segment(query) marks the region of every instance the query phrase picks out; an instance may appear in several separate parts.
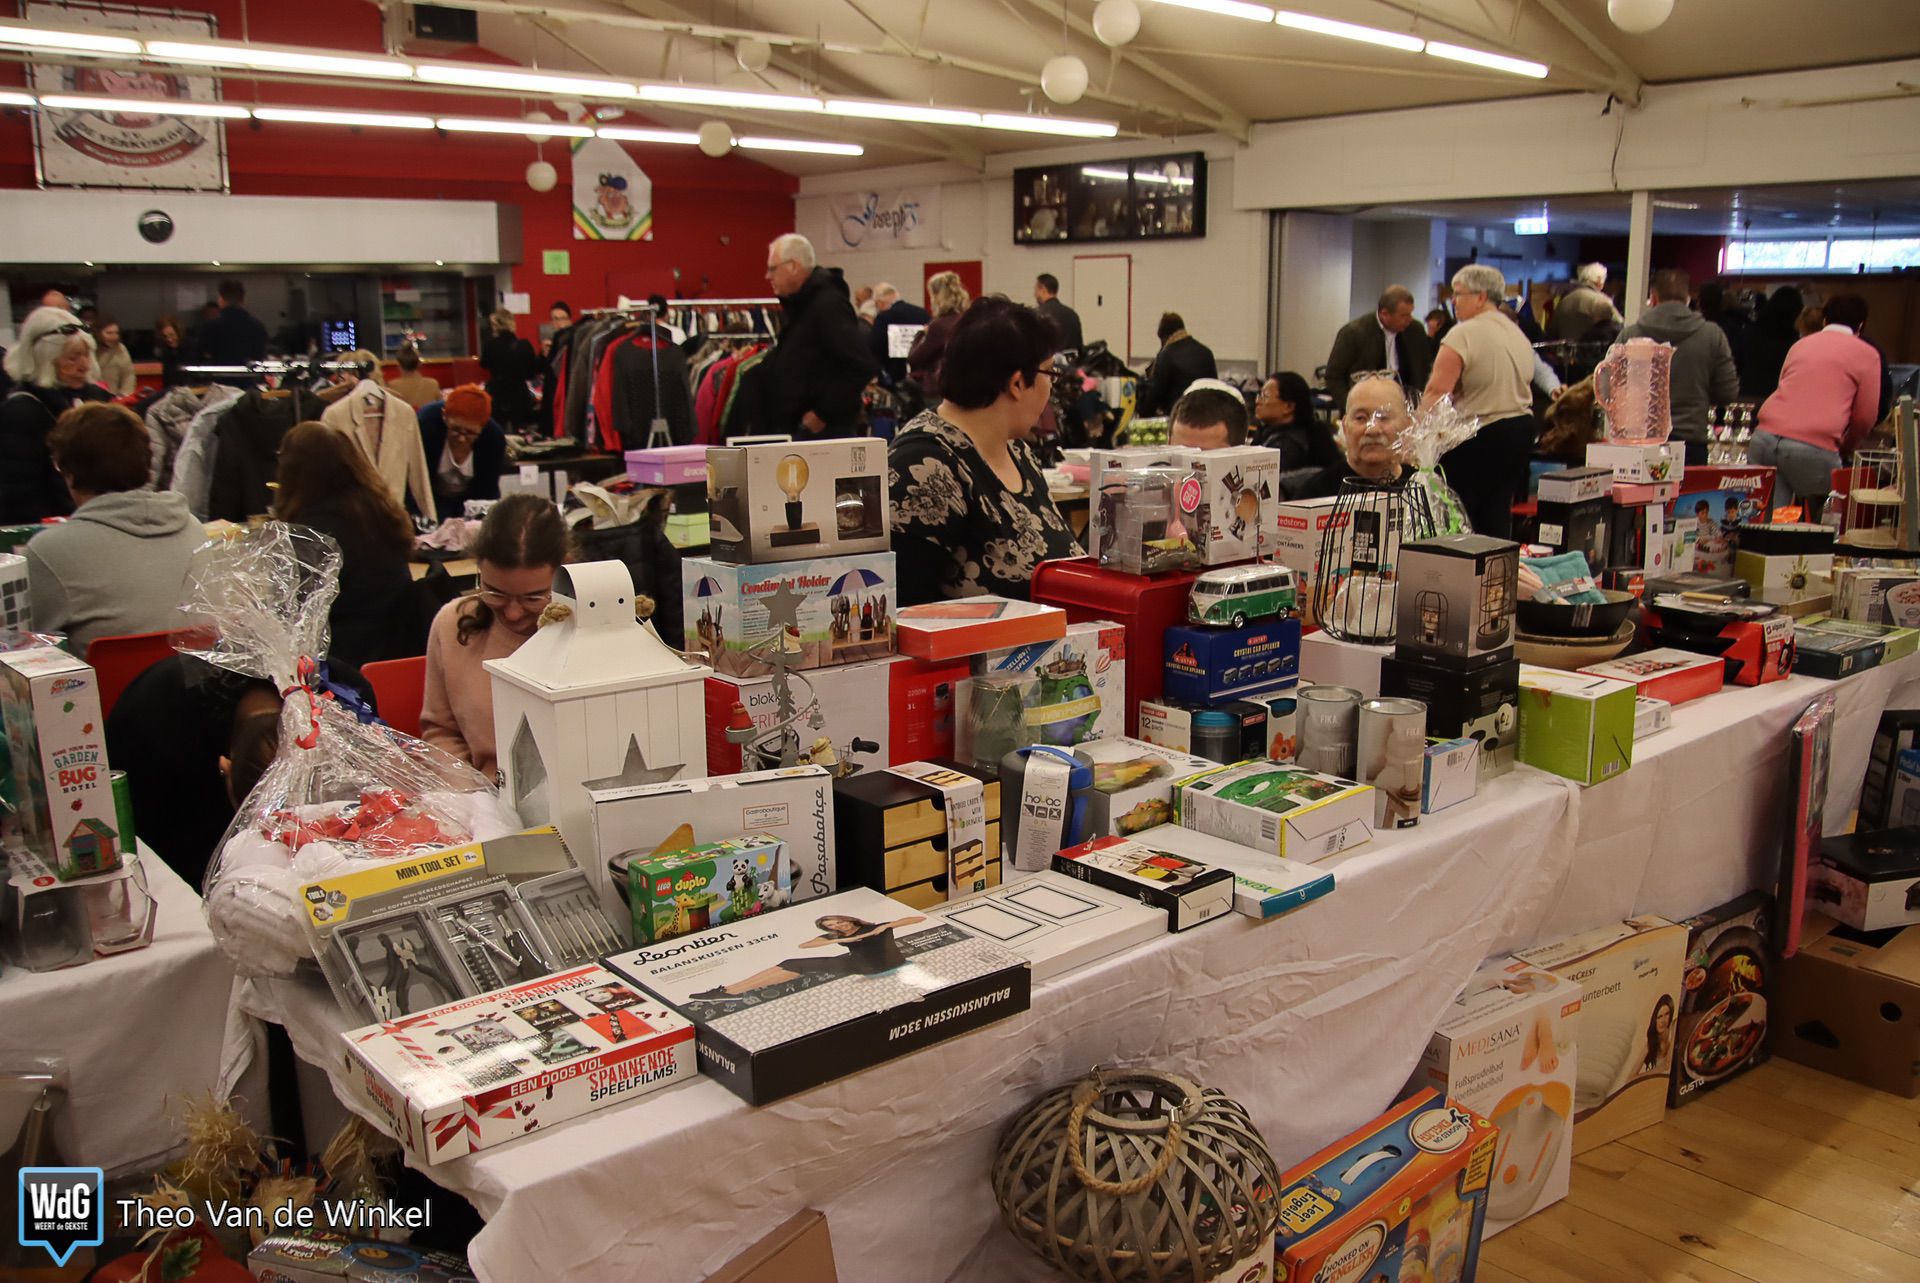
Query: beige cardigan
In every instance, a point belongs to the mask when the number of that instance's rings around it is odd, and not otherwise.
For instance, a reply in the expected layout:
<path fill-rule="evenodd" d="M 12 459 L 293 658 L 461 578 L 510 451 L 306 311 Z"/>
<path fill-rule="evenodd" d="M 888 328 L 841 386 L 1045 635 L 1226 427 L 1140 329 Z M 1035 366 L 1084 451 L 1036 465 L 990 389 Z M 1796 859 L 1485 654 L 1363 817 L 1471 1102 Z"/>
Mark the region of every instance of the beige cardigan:
<path fill-rule="evenodd" d="M 364 380 L 324 412 L 321 421 L 328 426 L 348 431 L 375 465 L 396 503 L 404 507 L 409 490 L 416 510 L 430 521 L 437 521 L 429 469 L 421 439 L 417 416 L 407 402 L 370 380 Z M 379 425 L 379 449 L 374 448 L 376 420 Z"/>

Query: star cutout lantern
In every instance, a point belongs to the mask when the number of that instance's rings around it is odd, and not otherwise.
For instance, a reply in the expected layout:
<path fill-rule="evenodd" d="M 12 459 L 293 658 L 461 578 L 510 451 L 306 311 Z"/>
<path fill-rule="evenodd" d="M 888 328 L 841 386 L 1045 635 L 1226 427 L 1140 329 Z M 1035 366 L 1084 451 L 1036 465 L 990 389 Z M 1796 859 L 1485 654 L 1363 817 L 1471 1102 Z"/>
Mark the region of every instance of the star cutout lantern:
<path fill-rule="evenodd" d="M 637 737 L 630 737 L 621 771 L 611 776 L 583 781 L 588 790 L 623 788 L 671 781 L 681 772 L 684 764 L 656 767 L 649 767 L 640 749 Z"/>
<path fill-rule="evenodd" d="M 791 581 L 783 579 L 777 590 L 763 599 L 763 604 L 767 614 L 770 632 L 784 628 L 798 630 L 797 612 L 806 599 L 806 595 L 794 590 Z"/>

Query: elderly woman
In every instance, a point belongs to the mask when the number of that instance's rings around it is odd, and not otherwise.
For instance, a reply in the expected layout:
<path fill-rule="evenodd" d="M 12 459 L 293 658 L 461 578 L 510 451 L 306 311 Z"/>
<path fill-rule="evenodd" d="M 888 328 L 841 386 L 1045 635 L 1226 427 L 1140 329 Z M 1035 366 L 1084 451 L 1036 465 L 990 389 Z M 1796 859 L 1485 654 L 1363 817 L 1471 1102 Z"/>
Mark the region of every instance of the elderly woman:
<path fill-rule="evenodd" d="M 908 375 L 916 381 L 929 400 L 939 395 L 939 368 L 952 333 L 961 316 L 973 300 L 956 272 L 946 271 L 930 277 L 926 283 L 934 317 L 912 348 L 907 359 Z"/>
<path fill-rule="evenodd" d="M 73 512 L 73 501 L 52 460 L 47 440 L 59 417 L 77 403 L 112 399 L 99 384 L 93 337 L 78 318 L 64 309 L 43 306 L 29 315 L 21 327 L 18 343 L 5 356 L 5 371 L 18 385 L 0 405 L 0 524 L 30 523 Z"/>
<path fill-rule="evenodd" d="M 1356 374 L 1349 392 L 1346 412 L 1341 421 L 1341 456 L 1325 467 L 1282 473 L 1282 488 L 1289 499 L 1318 498 L 1337 494 L 1346 479 L 1352 477 L 1379 484 L 1398 481 L 1407 471 L 1397 452 L 1398 436 L 1411 422 L 1410 407 L 1395 375 L 1385 370 Z"/>
<path fill-rule="evenodd" d="M 1448 453 L 1442 460 L 1447 478 L 1460 497 L 1475 532 L 1505 538 L 1512 534 L 1512 504 L 1524 491 L 1537 427 L 1532 412 L 1532 382 L 1535 371 L 1535 352 L 1514 321 L 1502 313 L 1496 303 L 1505 291 L 1505 279 L 1496 268 L 1473 263 L 1457 271 L 1450 283 L 1458 322 L 1443 339 L 1420 406 L 1423 410 L 1448 395 L 1461 413 L 1479 418 L 1477 435 Z"/>

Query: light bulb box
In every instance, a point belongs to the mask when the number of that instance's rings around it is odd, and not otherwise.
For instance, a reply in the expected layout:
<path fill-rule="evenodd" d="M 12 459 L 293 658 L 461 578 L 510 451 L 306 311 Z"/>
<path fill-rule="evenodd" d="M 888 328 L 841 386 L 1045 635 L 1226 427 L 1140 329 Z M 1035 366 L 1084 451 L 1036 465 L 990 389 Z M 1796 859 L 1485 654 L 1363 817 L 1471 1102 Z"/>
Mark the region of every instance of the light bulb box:
<path fill-rule="evenodd" d="M 1053 857 L 1052 868 L 1056 872 L 1133 899 L 1164 912 L 1168 931 L 1181 932 L 1228 915 L 1233 908 L 1234 876 L 1229 870 L 1161 850 L 1134 839 L 1104 836 L 1059 851 Z"/>
<path fill-rule="evenodd" d="M 793 710 L 785 713 L 772 675 L 749 677 L 714 675 L 705 680 L 705 707 L 708 772 L 716 776 L 742 771 L 764 771 L 780 766 L 783 743 L 789 741 L 796 752 L 796 764 L 818 763 L 836 769 L 874 770 L 904 758 L 896 757 L 892 729 L 898 714 L 891 706 L 894 670 L 905 661 L 896 658 L 812 669 L 789 675 L 787 684 Z M 736 703 L 743 708 L 756 733 L 743 744 L 726 738 Z"/>
<path fill-rule="evenodd" d="M 1687 957 L 1671 1073 L 1670 1107 L 1676 1107 L 1764 1063 L 1768 1058 L 1768 1005 L 1773 991 L 1777 962 L 1772 945 L 1773 896 L 1755 890 L 1679 923 L 1688 931 Z"/>
<path fill-rule="evenodd" d="M 1163 692 L 1176 700 L 1207 701 L 1241 696 L 1298 679 L 1302 644 L 1300 619 L 1292 616 L 1262 620 L 1239 628 L 1170 627 L 1163 636 L 1164 657 Z"/>
<path fill-rule="evenodd" d="M 1073 753 L 1093 768 L 1094 784 L 1088 799 L 1089 832 L 1096 835 L 1128 836 L 1170 823 L 1173 816 L 1173 785 L 1176 780 L 1215 768 L 1219 764 L 1178 750 L 1127 737 L 1113 737 L 1077 745 Z"/>
<path fill-rule="evenodd" d="M 1444 1014 L 1402 1095 L 1431 1087 L 1493 1122 L 1498 1131 L 1487 1210 L 1486 1237 L 1490 1237 L 1567 1196 L 1573 1150 L 1573 1103 L 1576 1084 L 1576 1039 L 1582 995 L 1578 984 L 1509 957 L 1484 962 Z"/>
<path fill-rule="evenodd" d="M 1629 682 L 1522 664 L 1519 681 L 1518 754 L 1520 762 L 1588 786 L 1623 774 L 1631 765 L 1635 727 L 1637 688 Z"/>
<path fill-rule="evenodd" d="M 1908 827 L 1870 832 L 1861 832 L 1824 839 L 1810 872 L 1812 902 L 1834 919 L 1858 931 L 1881 931 L 1920 923 L 1920 828 Z"/>
<path fill-rule="evenodd" d="M 791 562 L 831 556 L 887 552 L 891 543 L 886 441 L 865 437 L 710 448 L 707 453 L 708 515 L 713 559 L 744 564 Z"/>
<path fill-rule="evenodd" d="M 1402 544 L 1397 563 L 1398 581 L 1395 614 L 1395 656 L 1471 669 L 1501 663 L 1511 657 L 1514 635 L 1519 547 L 1512 541 L 1471 534 L 1441 536 Z"/>
<path fill-rule="evenodd" d="M 55 868 L 58 878 L 65 881 L 120 869 L 123 849 L 132 835 L 120 834 L 113 799 L 97 678 L 92 667 L 57 648 L 44 645 L 0 654 L 0 714 L 11 761 L 12 793 L 17 809 L 0 824 L 0 834 L 14 836 Z"/>
<path fill-rule="evenodd" d="M 1335 873 L 1329 869 L 1277 856 L 1181 826 L 1166 824 L 1133 836 L 1139 845 L 1231 871 L 1234 877 L 1233 910 L 1259 922 L 1276 918 L 1332 893 L 1336 887 Z"/>
<path fill-rule="evenodd" d="M 779 631 L 773 620 L 792 612 L 786 643 L 789 668 L 806 669 L 887 657 L 894 652 L 895 614 L 899 598 L 894 554 L 881 552 L 766 565 L 734 564 L 707 557 L 685 557 L 681 568 L 686 650 L 706 652 L 715 672 L 735 676 L 761 676 L 772 671 L 767 642 Z"/>
<path fill-rule="evenodd" d="M 1483 667 L 1461 670 L 1442 662 L 1387 656 L 1381 663 L 1380 696 L 1417 699 L 1427 706 L 1427 737 L 1438 739 L 1472 738 L 1480 743 L 1478 765 L 1482 782 L 1511 771 L 1517 759 L 1520 662 L 1512 658 Z"/>
<path fill-rule="evenodd" d="M 1603 468 L 1609 471 L 1616 482 L 1633 484 L 1678 482 L 1686 472 L 1684 442 L 1669 441 L 1649 444 L 1591 443 L 1586 446 L 1586 461 L 1589 468 Z"/>
<path fill-rule="evenodd" d="M 1375 790 L 1370 786 L 1294 766 L 1263 761 L 1247 761 L 1177 781 L 1175 788 L 1175 819 L 1186 828 L 1308 864 L 1369 841 L 1374 837 Z"/>

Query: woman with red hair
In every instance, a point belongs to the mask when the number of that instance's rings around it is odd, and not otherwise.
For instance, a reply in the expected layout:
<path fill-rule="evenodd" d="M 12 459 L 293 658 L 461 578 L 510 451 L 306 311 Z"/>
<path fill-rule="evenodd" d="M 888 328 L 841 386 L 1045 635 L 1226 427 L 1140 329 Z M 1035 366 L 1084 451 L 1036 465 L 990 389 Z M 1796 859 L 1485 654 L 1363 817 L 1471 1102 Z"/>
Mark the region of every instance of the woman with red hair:
<path fill-rule="evenodd" d="M 421 439 L 431 476 L 436 510 L 442 518 L 462 516 L 465 501 L 499 499 L 499 478 L 506 465 L 506 442 L 504 430 L 492 419 L 492 400 L 484 386 L 469 384 L 450 389 L 441 400 L 424 405 L 418 412 Z"/>

